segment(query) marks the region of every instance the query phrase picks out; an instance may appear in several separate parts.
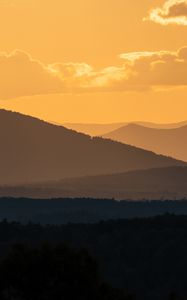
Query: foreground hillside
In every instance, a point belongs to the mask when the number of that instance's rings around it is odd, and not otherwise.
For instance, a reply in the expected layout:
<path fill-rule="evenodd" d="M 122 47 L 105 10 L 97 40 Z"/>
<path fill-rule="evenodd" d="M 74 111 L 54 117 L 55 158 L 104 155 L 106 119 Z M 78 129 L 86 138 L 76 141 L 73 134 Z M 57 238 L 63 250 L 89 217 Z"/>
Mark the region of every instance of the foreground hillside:
<path fill-rule="evenodd" d="M 125 143 L 145 149 L 153 151 L 157 153 L 174 157 L 182 160 L 187 161 L 187 138 L 186 140 L 187 132 L 187 125 L 181 127 L 175 128 L 163 129 L 165 128 L 150 128 L 136 124 L 130 124 L 130 125 L 122 127 L 110 132 L 107 134 L 103 135 L 103 137 L 112 139 L 113 140 Z"/>
<path fill-rule="evenodd" d="M 145 219 L 124 220 L 101 222 L 93 225 L 73 224 L 58 226 L 49 226 L 43 227 L 31 223 L 24 226 L 17 223 L 8 223 L 5 221 L 0 223 L 0 255 L 7 255 L 12 244 L 23 242 L 36 247 L 45 241 L 50 241 L 55 247 L 59 243 L 64 242 L 74 247 L 78 248 L 82 247 L 88 250 L 99 262 L 101 274 L 105 281 L 109 282 L 114 286 L 122 288 L 131 293 L 136 295 L 136 300 L 183 300 L 187 299 L 187 281 L 186 277 L 187 261 L 187 217 L 166 215 L 161 217 Z M 43 260 L 41 255 L 37 255 L 37 252 L 29 259 L 27 250 L 21 251 L 17 251 L 17 255 L 11 256 L 6 265 L 5 272 L 1 272 L 1 287 L 5 279 L 9 278 L 8 284 L 12 283 L 14 287 L 15 281 L 11 278 L 16 278 L 16 282 L 20 282 L 21 276 L 16 276 L 16 274 L 20 274 L 22 270 L 26 270 L 24 279 L 27 279 L 31 272 L 30 267 L 36 271 L 37 270 L 36 278 L 41 282 L 39 275 L 44 273 L 44 276 L 49 276 L 49 272 L 45 273 L 48 269 L 48 266 L 56 266 L 55 255 L 50 256 L 50 248 L 43 248 L 44 257 L 49 263 L 43 265 L 45 272 L 41 269 L 37 269 L 37 265 L 41 266 Z M 73 258 L 71 266 L 72 272 L 84 276 L 84 272 L 79 273 L 80 267 L 76 268 L 75 260 Z M 57 262 L 61 264 L 63 257 L 67 258 L 68 250 L 61 258 L 61 252 L 58 251 L 58 258 Z M 27 283 L 29 287 L 32 281 L 22 280 L 21 289 Z M 107 296 L 100 299 L 116 300 L 121 298 Z M 68 274 L 68 278 L 72 278 L 72 287 L 76 284 L 72 277 L 72 273 Z M 86 262 L 82 259 L 82 267 L 87 266 Z M 48 289 L 44 281 L 39 290 L 44 286 Z M 34 291 L 33 289 L 29 292 L 33 295 Z M 91 274 L 87 268 L 87 275 Z M 83 279 L 89 281 L 90 277 Z M 168 296 L 173 293 L 173 298 Z M 47 290 L 43 289 L 44 295 Z M 51 256 L 53 259 L 53 263 L 51 263 Z M 69 259 L 65 262 L 69 263 Z M 17 250 L 24 249 L 23 247 Z"/>
<path fill-rule="evenodd" d="M 108 174 L 122 172 L 137 169 L 142 169 L 175 165 L 184 165 L 184 163 L 167 157 L 157 155 L 151 152 L 101 138 L 95 138 L 69 130 L 63 127 L 50 124 L 35 118 L 7 111 L 0 110 L 0 139 L 1 143 L 0 170 L 0 185 L 28 183 L 38 182 L 52 180 L 59 180 L 66 177 L 76 177 L 88 175 Z"/>

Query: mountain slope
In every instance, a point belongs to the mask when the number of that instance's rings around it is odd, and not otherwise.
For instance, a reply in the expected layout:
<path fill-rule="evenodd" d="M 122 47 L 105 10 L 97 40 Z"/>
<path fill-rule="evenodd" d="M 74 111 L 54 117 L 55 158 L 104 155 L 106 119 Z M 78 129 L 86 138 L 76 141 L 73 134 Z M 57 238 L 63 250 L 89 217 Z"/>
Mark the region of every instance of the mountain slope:
<path fill-rule="evenodd" d="M 169 166 L 174 165 L 184 165 L 184 163 L 167 157 L 155 155 L 154 153 L 123 144 L 100 138 L 93 138 L 67 129 L 61 126 L 56 126 L 45 122 L 35 118 L 8 111 L 0 110 L 0 138 L 1 144 L 0 167 L 0 185 L 8 184 L 6 185 L 38 182 L 52 180 L 58 180 L 67 177 L 76 177 L 88 175 L 108 174 L 122 172 L 130 170 Z"/>
<path fill-rule="evenodd" d="M 182 160 L 187 161 L 187 126 L 183 126 L 178 128 L 167 129 L 163 129 L 149 128 L 135 124 L 130 124 L 130 125 L 122 127 L 103 136 L 103 137 L 112 139 L 113 140 L 133 145 L 134 146 L 156 152 L 156 153 L 174 157 Z"/>

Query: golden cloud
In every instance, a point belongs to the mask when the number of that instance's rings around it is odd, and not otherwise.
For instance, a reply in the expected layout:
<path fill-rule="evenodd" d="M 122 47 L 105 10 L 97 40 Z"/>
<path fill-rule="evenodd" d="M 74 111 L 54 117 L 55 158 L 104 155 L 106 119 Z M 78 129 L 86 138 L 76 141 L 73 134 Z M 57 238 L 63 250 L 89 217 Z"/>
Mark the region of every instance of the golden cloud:
<path fill-rule="evenodd" d="M 119 55 L 125 60 L 125 65 L 129 64 L 130 74 L 131 74 L 127 81 L 131 85 L 135 88 L 137 84 L 142 87 L 146 88 L 153 87 L 165 87 L 182 86 L 187 85 L 187 47 L 184 47 L 175 52 L 165 51 L 147 52 L 129 53 L 130 61 L 127 53 Z M 131 58 L 134 57 L 134 59 Z"/>
<path fill-rule="evenodd" d="M 119 66 L 109 66 L 100 70 L 96 70 L 91 66 L 85 63 L 57 63 L 46 65 L 39 61 L 34 59 L 27 53 L 20 50 L 16 50 L 10 54 L 0 53 L 0 99 L 10 99 L 35 95 L 74 93 L 90 92 L 139 91 L 160 88 L 168 88 L 178 86 L 187 86 L 187 47 L 184 47 L 175 52 L 168 51 L 142 52 L 136 52 L 124 53 L 120 55 L 122 62 Z"/>
<path fill-rule="evenodd" d="M 151 10 L 148 17 L 143 20 L 150 20 L 156 23 L 158 23 L 162 25 L 176 24 L 179 25 L 187 26 L 187 0 L 169 0 L 165 2 L 161 8 L 158 8 L 160 7 Z"/>
<path fill-rule="evenodd" d="M 56 73 L 52 71 L 49 67 L 36 60 L 32 59 L 30 55 L 20 50 L 16 50 L 9 54 L 4 53 L 0 53 L 0 83 L 1 81 L 0 90 L 0 99 L 6 99 L 27 96 L 52 93 L 61 92 L 63 85 L 61 80 L 57 77 Z"/>

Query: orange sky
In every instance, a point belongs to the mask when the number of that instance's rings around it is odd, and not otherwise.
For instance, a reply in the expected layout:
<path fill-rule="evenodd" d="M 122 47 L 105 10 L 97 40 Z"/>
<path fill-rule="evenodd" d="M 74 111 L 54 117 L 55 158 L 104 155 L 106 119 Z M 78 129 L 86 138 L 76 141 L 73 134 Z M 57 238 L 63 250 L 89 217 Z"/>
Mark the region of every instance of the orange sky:
<path fill-rule="evenodd" d="M 187 22 L 186 9 L 187 5 L 185 0 L 140 0 L 101 0 L 0 0 L 0 35 L 1 39 L 0 56 L 0 107 L 6 108 L 37 116 L 49 120 L 59 122 L 97 122 L 101 123 L 138 120 L 160 122 L 174 122 L 187 119 Z"/>

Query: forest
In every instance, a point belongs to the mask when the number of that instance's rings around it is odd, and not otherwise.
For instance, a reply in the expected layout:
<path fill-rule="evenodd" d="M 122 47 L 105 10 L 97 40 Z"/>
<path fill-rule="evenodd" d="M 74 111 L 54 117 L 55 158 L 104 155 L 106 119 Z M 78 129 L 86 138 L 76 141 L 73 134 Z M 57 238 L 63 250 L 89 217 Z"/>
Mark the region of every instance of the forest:
<path fill-rule="evenodd" d="M 93 224 L 85 224 L 43 225 L 31 223 L 23 224 L 16 222 L 9 222 L 5 219 L 0 224 L 0 287 L 1 299 L 47 299 L 51 300 L 55 298 L 62 299 L 72 299 L 74 293 L 78 299 L 88 299 L 125 300 L 129 299 L 150 300 L 187 299 L 187 279 L 186 275 L 187 265 L 187 216 L 179 216 L 166 214 L 161 216 L 142 218 L 124 219 L 103 221 Z M 53 294 L 55 289 L 57 294 Z M 83 285 L 87 287 L 82 289 Z M 83 289 L 85 294 L 82 294 Z"/>
<path fill-rule="evenodd" d="M 111 199 L 73 198 L 39 199 L 17 198 L 3 197 L 5 198 L 0 198 L 0 220 L 6 219 L 9 221 L 16 221 L 25 224 L 31 221 L 35 223 L 40 223 L 44 225 L 50 224 L 54 224 L 58 225 L 72 223 L 93 223 L 101 221 L 122 219 L 125 218 L 130 219 L 134 218 L 151 217 L 168 213 L 178 215 L 187 215 L 187 199 L 175 200 L 156 200 L 148 201 L 150 200 L 134 201 L 130 200 L 118 201 Z"/>

